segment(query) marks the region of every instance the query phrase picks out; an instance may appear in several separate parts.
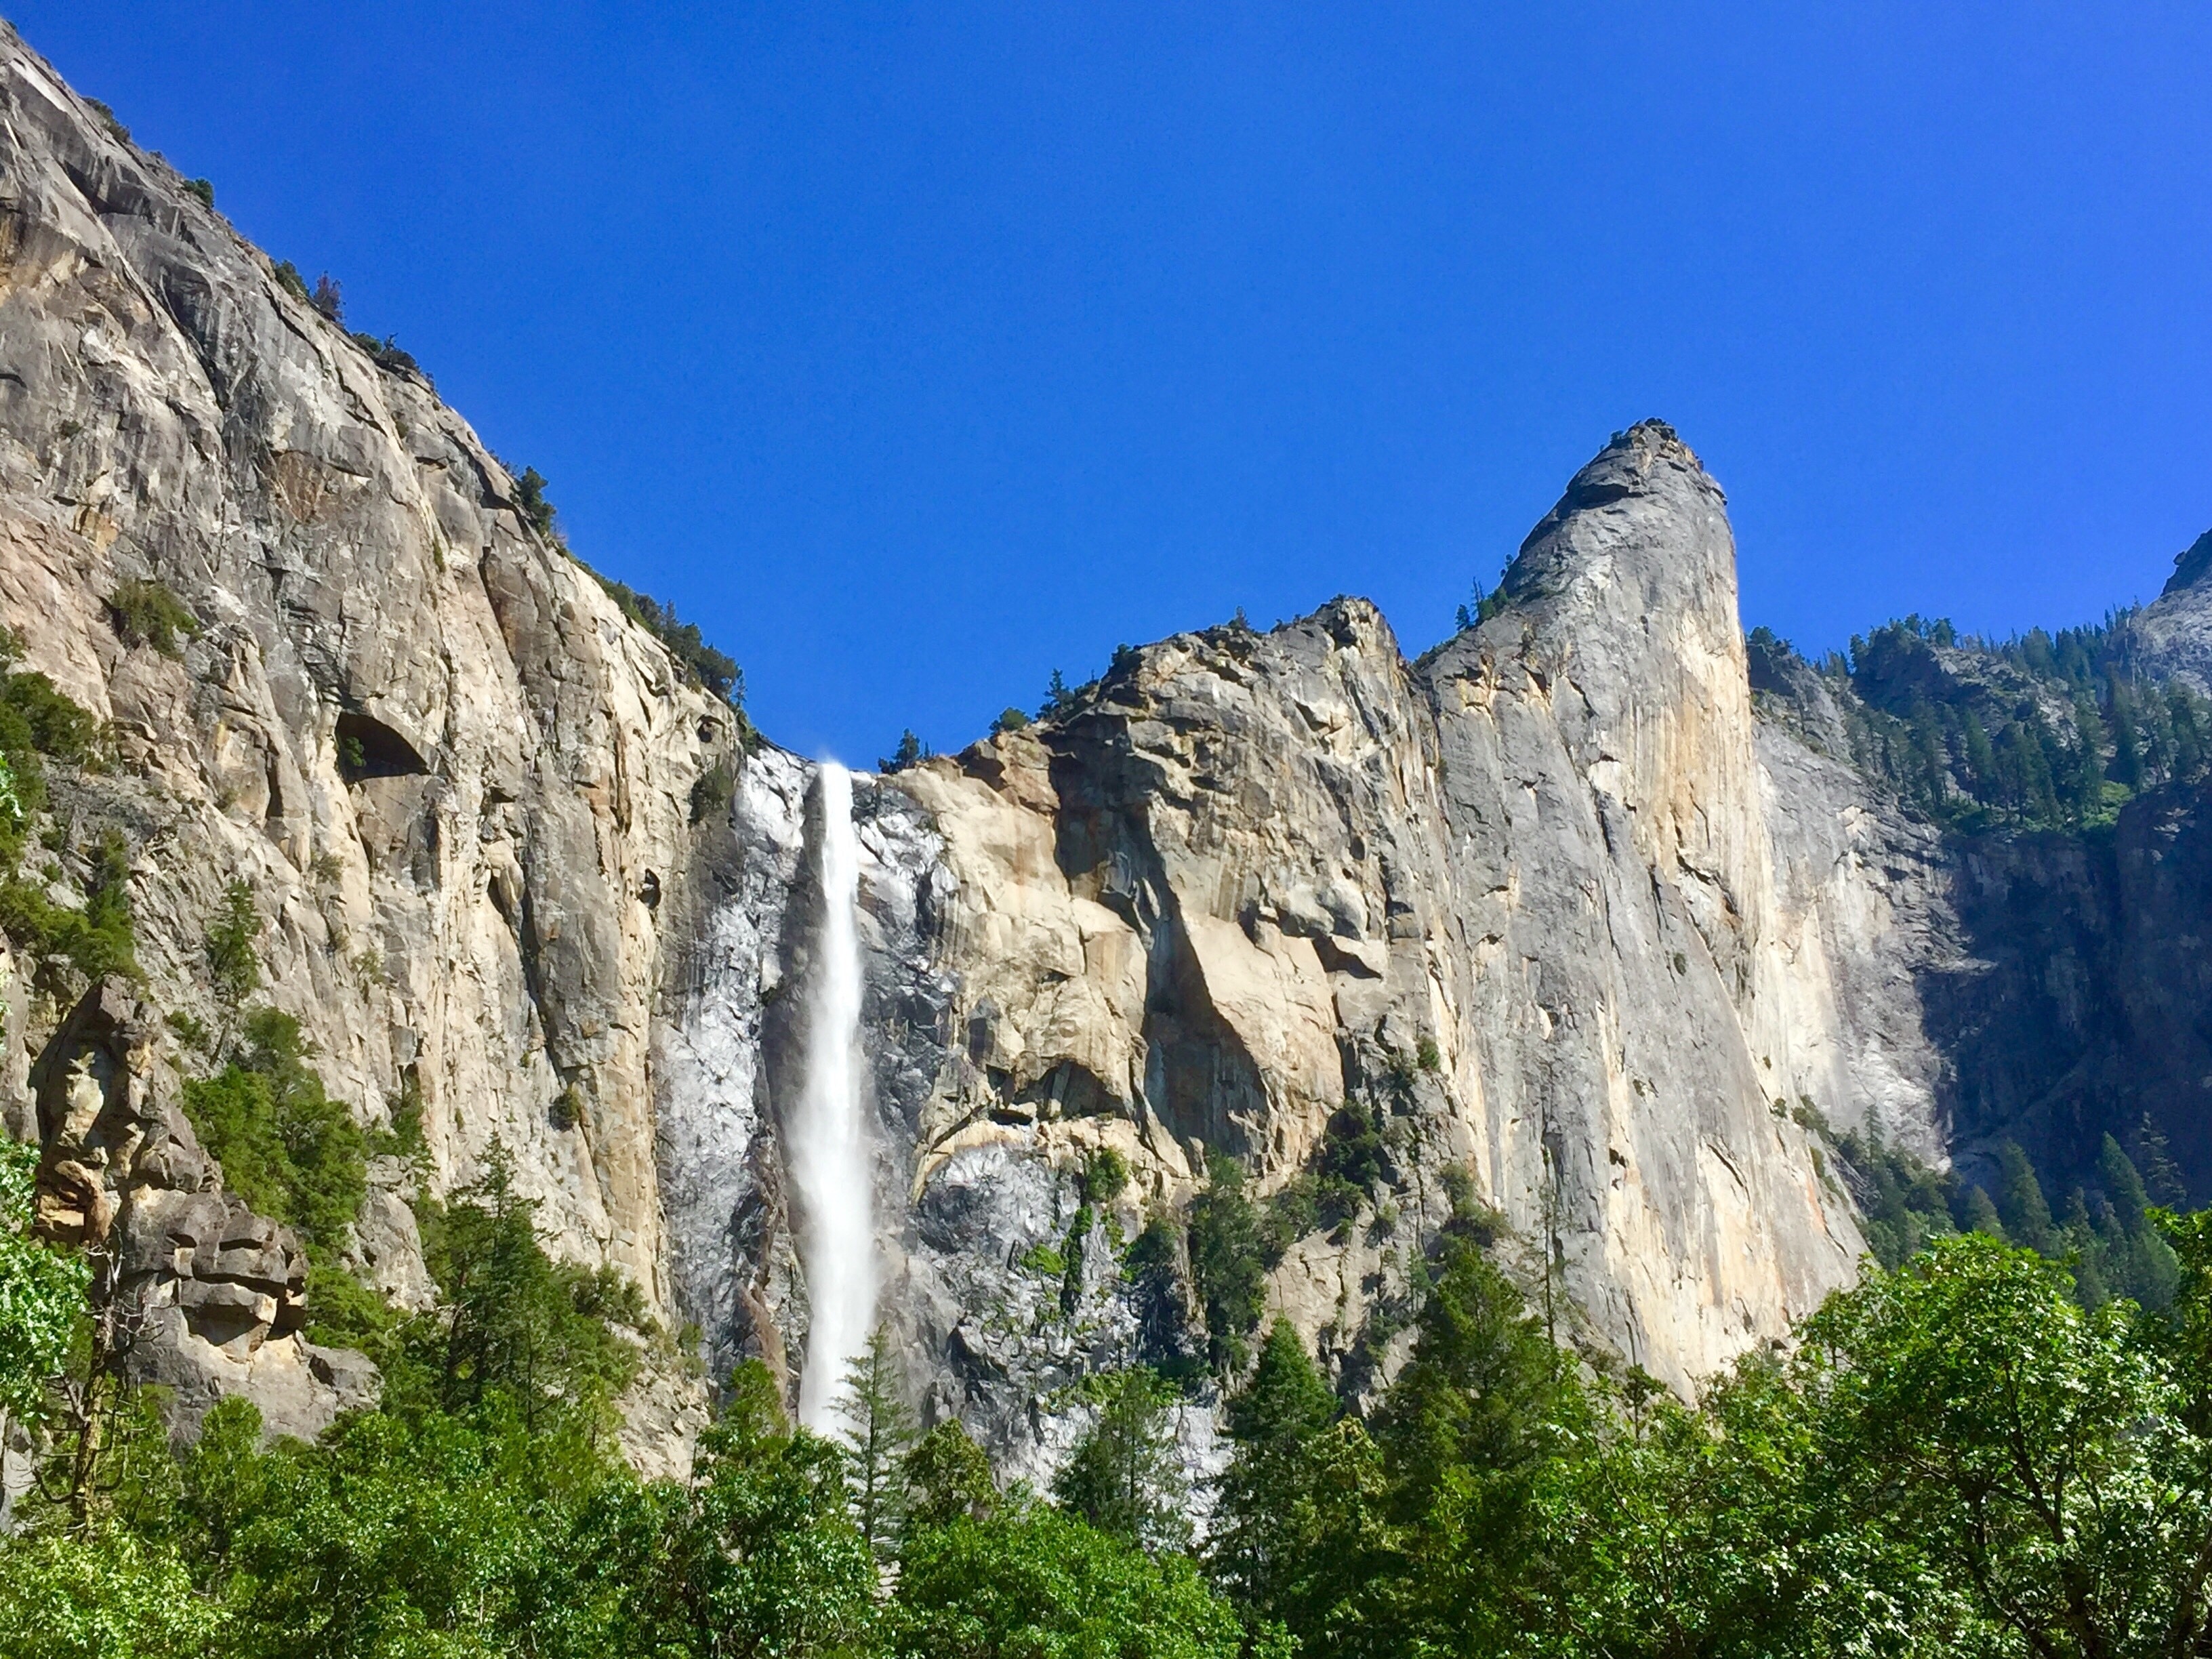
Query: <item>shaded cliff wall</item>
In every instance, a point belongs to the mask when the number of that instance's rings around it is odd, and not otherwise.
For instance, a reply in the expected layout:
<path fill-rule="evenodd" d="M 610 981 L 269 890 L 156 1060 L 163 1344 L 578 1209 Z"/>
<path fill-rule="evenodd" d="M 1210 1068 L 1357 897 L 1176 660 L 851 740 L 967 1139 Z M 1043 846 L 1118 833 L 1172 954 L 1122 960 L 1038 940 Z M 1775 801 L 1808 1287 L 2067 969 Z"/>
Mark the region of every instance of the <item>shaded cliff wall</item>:
<path fill-rule="evenodd" d="M 2212 915 L 2212 836 L 2201 787 L 2174 786 L 2130 801 L 2111 828 L 2080 835 L 2045 834 L 1967 841 L 1954 849 L 1954 897 L 1967 952 L 1925 983 L 1929 1024 L 1949 1060 L 1945 1100 L 1956 1145 L 1972 1172 L 1984 1172 L 1989 1146 L 2009 1137 L 2027 1149 L 2055 1193 L 2094 1176 L 2104 1134 L 2128 1145 L 2146 1116 L 2165 1135 L 2190 1191 L 2200 1200 L 2212 1187 L 2212 966 L 2204 919 Z"/>

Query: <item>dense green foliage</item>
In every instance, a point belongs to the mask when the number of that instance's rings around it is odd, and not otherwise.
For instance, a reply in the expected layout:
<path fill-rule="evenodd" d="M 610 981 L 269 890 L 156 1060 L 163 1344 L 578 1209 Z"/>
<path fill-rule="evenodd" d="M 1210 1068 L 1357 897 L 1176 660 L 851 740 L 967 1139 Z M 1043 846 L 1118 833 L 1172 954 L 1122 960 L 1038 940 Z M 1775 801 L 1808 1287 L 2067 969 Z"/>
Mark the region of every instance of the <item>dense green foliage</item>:
<path fill-rule="evenodd" d="M 2212 1556 L 2211 1233 L 2199 1217 L 2167 1224 L 2185 1270 L 2172 1314 L 2159 1316 L 2124 1301 L 2083 1310 L 2064 1267 L 1980 1235 L 1956 1237 L 1831 1300 L 1786 1358 L 1750 1358 L 1689 1410 L 1639 1376 L 1592 1378 L 1559 1358 L 1507 1288 L 1468 1253 L 1449 1246 L 1412 1361 L 1370 1425 L 1342 1417 L 1294 1338 L 1279 1329 L 1231 1415 L 1238 1451 L 1223 1486 L 1212 1570 L 1253 1616 L 1280 1620 L 1310 1655 L 2192 1655 L 2208 1634 L 2204 1571 Z"/>
<path fill-rule="evenodd" d="M 2158 1311 L 2172 1304 L 2179 1266 L 2153 1219 L 2154 1204 L 2179 1204 L 2180 1187 L 2155 1127 L 2147 1120 L 2136 1131 L 2136 1144 L 2160 1190 L 2154 1194 L 2133 1157 L 2111 1135 L 2104 1136 L 2094 1185 L 2074 1188 L 2056 1216 L 2034 1169 L 2015 1144 L 2000 1145 L 1996 1197 L 1875 1138 L 1847 1133 L 1834 1143 L 1862 1213 L 1869 1244 L 1881 1265 L 1893 1270 L 1933 1241 L 1962 1232 L 1978 1232 L 2020 1245 L 2069 1267 L 2081 1304 L 2093 1309 L 2118 1296 Z"/>
<path fill-rule="evenodd" d="M 135 580 L 121 583 L 106 602 L 117 632 L 126 642 L 135 646 L 150 646 L 162 655 L 180 656 L 184 641 L 198 636 L 203 629 L 197 617 L 166 585 L 155 580 Z"/>
<path fill-rule="evenodd" d="M 109 829 L 85 854 L 82 905 L 57 902 L 42 884 L 11 876 L 0 882 L 0 922 L 12 940 L 35 959 L 64 960 L 89 981 L 113 973 L 136 977 L 135 933 L 128 893 L 130 870 L 128 849 L 119 833 Z"/>
<path fill-rule="evenodd" d="M 1020 1502 L 988 1520 L 961 1519 L 917 1533 L 904 1554 L 898 1595 L 887 1616 L 882 1651 L 888 1659 L 1232 1659 L 1247 1652 L 1273 1659 L 1289 1651 L 1272 1635 L 1249 1649 L 1234 1610 L 1209 1590 L 1190 1560 L 1178 1554 L 1150 1556 L 1047 1505 Z"/>
<path fill-rule="evenodd" d="M 46 1248 L 31 1237 L 33 1179 L 39 1155 L 36 1148 L 0 1140 L 0 1440 L 4 1438 L 6 1420 L 35 1408 L 44 1381 L 62 1369 L 89 1277 L 85 1264 Z"/>
<path fill-rule="evenodd" d="M 115 973 L 136 975 L 135 939 L 129 902 L 130 851 L 120 835 L 110 829 L 80 851 L 82 904 L 62 902 L 51 890 L 66 874 L 58 862 L 29 877 L 23 869 L 36 822 L 49 805 L 48 769 L 51 764 L 82 769 L 100 764 L 102 736 L 94 717 L 58 690 L 45 674 L 16 671 L 21 645 L 9 631 L 0 628 L 0 926 L 17 947 L 39 963 L 65 963 L 88 980 Z M 58 833 L 49 832 L 46 845 L 57 850 L 64 845 Z"/>
<path fill-rule="evenodd" d="M 483 1181 L 428 1218 L 428 1254 L 443 1298 L 435 1313 L 390 1322 L 376 1341 L 386 1382 L 380 1406 L 342 1418 L 317 1443 L 264 1443 L 253 1407 L 235 1400 L 214 1410 L 192 1449 L 171 1464 L 150 1418 L 134 1430 L 156 1462 L 80 1507 L 34 1495 L 15 1536 L 0 1535 L 0 1656 L 143 1656 L 148 1659 L 528 1655 L 545 1659 L 611 1656 L 880 1659 L 981 1655 L 1224 1659 L 1249 1650 L 1238 1617 L 1183 1554 L 1153 1555 L 1019 1492 L 1000 1497 L 981 1452 L 951 1423 L 907 1449 L 901 1411 L 866 1399 L 882 1368 L 857 1378 L 843 1443 L 789 1427 L 765 1367 L 739 1367 L 687 1481 L 641 1481 L 612 1455 L 611 1405 L 635 1365 L 641 1318 L 634 1287 L 550 1261 L 497 1153 Z"/>
<path fill-rule="evenodd" d="M 294 1226 L 313 1253 L 333 1251 L 358 1212 L 365 1191 L 366 1138 L 343 1103 L 331 1099 L 307 1061 L 313 1054 L 294 1016 L 264 1008 L 246 1017 L 239 1054 L 213 1077 L 186 1081 L 183 1091 L 185 1109 L 203 1146 L 222 1163 L 225 1182 L 261 1213 Z"/>
<path fill-rule="evenodd" d="M 1347 1412 L 1287 1322 L 1271 1327 L 1225 1413 L 1234 1449 L 1200 1553 L 1191 1554 L 1172 1423 L 1181 1396 L 1141 1370 L 1093 1379 L 1091 1424 L 1045 1500 L 996 1489 L 981 1450 L 950 1422 L 911 1443 L 879 1340 L 854 1375 L 840 1441 L 791 1428 L 764 1367 L 739 1367 L 688 1481 L 641 1481 L 611 1455 L 610 1410 L 646 1335 L 634 1288 L 549 1261 L 498 1154 L 483 1182 L 428 1218 L 441 1309 L 389 1323 L 376 1340 L 387 1382 L 380 1407 L 343 1418 L 317 1444 L 263 1443 L 252 1407 L 227 1403 L 173 1464 L 141 1419 L 155 1457 L 81 1506 L 34 1494 L 0 1551 L 0 1656 L 842 1656 L 845 1659 L 1492 1656 L 1911 1655 L 2186 1659 L 2212 1638 L 2212 1216 L 2150 1215 L 2174 1266 L 2163 1312 L 2118 1297 L 2085 1308 L 2068 1265 L 1977 1231 L 1954 1232 L 1830 1300 L 1786 1351 L 1754 1354 L 1687 1407 L 1636 1370 L 1612 1374 L 1556 1347 L 1485 1253 L 1486 1224 L 1462 1214 L 1431 1244 L 1411 1358 L 1366 1411 Z M 2013 1170 L 1998 1225 L 2032 1231 L 2038 1210 Z"/>
<path fill-rule="evenodd" d="M 1854 763 L 1923 816 L 1969 834 L 2000 829 L 2078 830 L 2104 825 L 2131 796 L 2167 783 L 2201 779 L 2212 761 L 2212 705 L 2177 681 L 2154 687 L 2135 681 L 2119 649 L 2118 621 L 2049 634 L 2039 629 L 2003 642 L 1959 635 L 1949 622 L 1914 617 L 1894 621 L 1851 641 L 1849 656 L 1833 655 L 1819 669 L 1837 692 Z M 1748 637 L 1754 684 L 1782 683 L 1806 667 L 1786 644 L 1762 628 Z"/>

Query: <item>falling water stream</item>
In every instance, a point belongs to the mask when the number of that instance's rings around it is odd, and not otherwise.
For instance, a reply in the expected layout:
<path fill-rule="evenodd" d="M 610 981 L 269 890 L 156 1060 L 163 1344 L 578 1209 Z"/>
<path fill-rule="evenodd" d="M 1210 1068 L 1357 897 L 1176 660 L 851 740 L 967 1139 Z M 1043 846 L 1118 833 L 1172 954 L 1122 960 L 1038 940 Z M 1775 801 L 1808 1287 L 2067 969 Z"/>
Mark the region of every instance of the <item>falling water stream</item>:
<path fill-rule="evenodd" d="M 835 762 L 823 762 L 818 774 L 822 820 L 819 875 L 823 909 L 806 1016 L 805 1085 L 791 1132 L 792 1173 L 801 1206 L 800 1247 L 811 1308 L 799 1408 L 801 1422 L 811 1430 L 831 1431 L 849 1362 L 865 1348 L 874 1322 L 876 1294 L 871 1174 L 864 1132 L 860 1070 L 860 962 L 855 921 L 858 866 L 850 775 Z"/>

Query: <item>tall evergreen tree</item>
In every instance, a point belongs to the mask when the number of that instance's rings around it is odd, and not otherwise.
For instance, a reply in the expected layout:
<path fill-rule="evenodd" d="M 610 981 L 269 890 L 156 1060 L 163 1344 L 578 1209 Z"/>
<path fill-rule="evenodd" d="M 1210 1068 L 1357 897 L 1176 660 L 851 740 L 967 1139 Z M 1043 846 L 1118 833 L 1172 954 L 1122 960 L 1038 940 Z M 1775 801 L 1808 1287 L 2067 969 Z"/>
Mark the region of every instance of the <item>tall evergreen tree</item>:
<path fill-rule="evenodd" d="M 1289 1321 L 1279 1317 L 1267 1333 L 1251 1378 L 1228 1404 L 1227 1424 L 1236 1449 L 1218 1483 L 1209 1554 L 1212 1574 L 1242 1604 L 1264 1618 L 1282 1620 L 1295 1630 L 1310 1624 L 1296 1607 L 1314 1575 L 1313 1549 L 1320 1543 L 1313 1512 L 1317 1445 L 1338 1414 L 1338 1403 Z"/>
<path fill-rule="evenodd" d="M 2008 1236 L 2014 1242 L 2046 1255 L 2056 1253 L 2051 1212 L 2032 1164 L 2018 1144 L 2007 1140 L 1998 1149 L 1999 1168 L 1998 1211 Z"/>
<path fill-rule="evenodd" d="M 1176 1392 L 1147 1369 L 1129 1369 L 1095 1380 L 1099 1397 L 1098 1416 L 1053 1482 L 1053 1495 L 1060 1505 L 1099 1530 L 1157 1553 L 1184 1547 L 1190 1528 L 1182 1507 L 1188 1487 L 1172 1427 Z"/>
<path fill-rule="evenodd" d="M 885 1327 L 878 1324 L 865 1350 L 851 1362 L 837 1411 L 845 1425 L 844 1443 L 848 1455 L 848 1485 L 854 1521 L 881 1560 L 895 1555 L 903 1519 L 905 1485 L 901 1465 L 915 1440 L 915 1423 L 900 1392 L 901 1379 Z"/>

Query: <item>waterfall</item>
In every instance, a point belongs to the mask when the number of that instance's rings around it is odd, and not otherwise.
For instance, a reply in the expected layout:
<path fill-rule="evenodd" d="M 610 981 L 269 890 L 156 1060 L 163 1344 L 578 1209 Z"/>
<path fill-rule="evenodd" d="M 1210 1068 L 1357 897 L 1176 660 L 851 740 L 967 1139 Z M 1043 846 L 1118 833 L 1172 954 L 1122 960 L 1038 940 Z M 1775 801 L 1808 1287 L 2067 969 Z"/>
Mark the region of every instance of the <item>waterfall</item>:
<path fill-rule="evenodd" d="M 799 1419 L 806 1427 L 827 1432 L 836 1426 L 836 1409 L 849 1364 L 866 1346 L 874 1323 L 876 1291 L 871 1170 L 863 1125 L 859 1037 L 862 980 L 855 921 L 859 874 L 850 775 L 842 765 L 824 761 L 817 772 L 822 817 L 819 870 L 823 910 L 806 1016 L 805 1085 L 790 1133 L 791 1171 L 800 1202 L 800 1249 L 811 1310 L 801 1389 Z"/>

